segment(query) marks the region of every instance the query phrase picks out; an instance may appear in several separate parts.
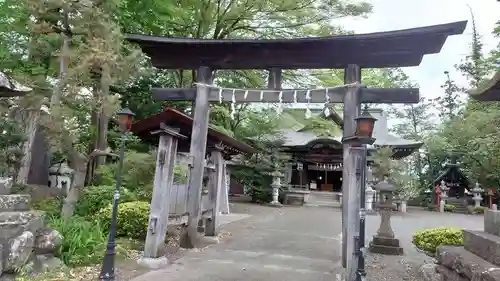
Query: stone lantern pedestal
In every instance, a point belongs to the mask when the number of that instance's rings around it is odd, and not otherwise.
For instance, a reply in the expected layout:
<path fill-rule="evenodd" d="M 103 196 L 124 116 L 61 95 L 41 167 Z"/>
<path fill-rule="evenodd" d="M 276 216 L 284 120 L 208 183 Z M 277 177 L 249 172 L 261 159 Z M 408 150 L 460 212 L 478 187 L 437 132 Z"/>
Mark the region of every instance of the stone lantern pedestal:
<path fill-rule="evenodd" d="M 394 185 L 387 182 L 387 179 L 384 180 L 373 187 L 379 193 L 379 201 L 377 205 L 378 206 L 381 219 L 380 225 L 376 235 L 373 236 L 373 240 L 370 242 L 369 249 L 371 252 L 376 253 L 390 255 L 403 255 L 403 250 L 398 239 L 396 239 L 391 226 L 391 217 L 393 205 L 393 192 L 397 189 Z"/>
<path fill-rule="evenodd" d="M 283 175 L 277 171 L 272 174 L 273 180 L 272 185 L 271 183 L 272 191 L 272 200 L 269 204 L 269 206 L 276 207 L 282 207 L 282 205 L 279 201 L 279 190 L 281 187 L 281 178 L 279 178 Z"/>

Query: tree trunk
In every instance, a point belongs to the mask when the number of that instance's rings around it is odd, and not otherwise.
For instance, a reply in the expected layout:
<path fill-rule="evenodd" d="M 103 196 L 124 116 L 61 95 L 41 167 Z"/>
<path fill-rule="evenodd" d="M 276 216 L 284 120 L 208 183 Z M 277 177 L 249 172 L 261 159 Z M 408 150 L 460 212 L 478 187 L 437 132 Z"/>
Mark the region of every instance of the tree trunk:
<path fill-rule="evenodd" d="M 96 163 L 94 158 L 88 161 L 87 165 L 85 182 L 85 186 L 93 184 L 92 183 L 94 178 L 95 172 Z M 91 128 L 96 128 L 96 131 L 98 131 L 98 127 L 99 115 L 97 111 L 93 110 L 91 114 Z M 97 140 L 95 137 L 91 144 L 89 144 L 88 154 L 92 153 L 93 150 L 97 148 Z M 94 93 L 95 98 L 97 95 L 97 93 Z"/>
<path fill-rule="evenodd" d="M 73 177 L 71 184 L 68 189 L 64 201 L 61 214 L 63 218 L 70 218 L 74 213 L 75 206 L 78 200 L 79 191 L 83 189 L 85 182 L 85 177 L 86 173 L 87 163 L 86 159 L 75 151 L 71 151 L 71 158 L 68 166 L 74 170 Z"/>
<path fill-rule="evenodd" d="M 38 123 L 40 115 L 40 111 L 35 109 L 36 110 L 28 110 L 24 119 L 22 123 L 26 128 L 25 133 L 26 139 L 22 146 L 22 153 L 23 155 L 21 159 L 19 169 L 15 178 L 15 182 L 18 184 L 27 184 L 31 165 L 32 155 L 32 148 L 35 138 L 38 127 Z"/>

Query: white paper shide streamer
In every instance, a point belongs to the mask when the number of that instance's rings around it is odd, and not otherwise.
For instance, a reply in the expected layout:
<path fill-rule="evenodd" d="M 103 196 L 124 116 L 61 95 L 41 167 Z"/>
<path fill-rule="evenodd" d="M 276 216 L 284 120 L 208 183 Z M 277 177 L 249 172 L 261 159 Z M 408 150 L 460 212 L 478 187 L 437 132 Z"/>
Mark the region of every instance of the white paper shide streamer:
<path fill-rule="evenodd" d="M 232 93 L 231 108 L 231 119 L 235 120 L 236 108 L 236 101 L 235 94 L 235 90 L 234 88 Z"/>
<path fill-rule="evenodd" d="M 282 106 L 283 100 L 283 93 L 281 90 L 279 93 L 279 98 L 278 96 L 279 101 L 277 110 L 277 114 L 279 115 L 281 114 L 283 110 Z"/>
<path fill-rule="evenodd" d="M 250 89 L 222 88 L 211 84 L 199 83 L 194 83 L 195 85 L 204 86 L 209 88 L 218 90 L 218 99 L 221 104 L 224 100 L 223 91 L 232 91 L 231 104 L 231 118 L 235 119 L 236 109 L 236 99 L 235 92 L 238 91 L 244 92 L 243 99 L 244 100 L 239 102 L 248 102 L 247 100 Z M 332 112 L 328 107 L 330 101 L 329 90 L 342 88 L 354 86 L 359 83 L 351 83 L 349 84 L 326 88 L 315 88 L 313 93 L 317 93 L 317 91 L 325 91 L 325 107 L 324 112 L 327 116 Z M 263 102 L 265 93 L 272 93 L 274 94 L 279 93 L 277 113 L 280 114 L 283 112 L 283 90 L 276 90 L 270 89 L 268 90 L 260 90 L 260 101 Z M 310 109 L 311 95 L 311 90 L 307 88 L 306 93 L 306 108 L 305 117 L 306 119 L 312 117 L 312 113 Z M 298 90 L 293 90 L 293 99 L 293 103 L 298 104 Z M 252 102 L 256 99 L 251 98 Z M 286 90 L 291 92 L 292 90 Z"/>
<path fill-rule="evenodd" d="M 306 100 L 307 102 L 306 107 L 305 118 L 308 119 L 312 117 L 312 113 L 310 109 L 310 101 L 311 99 L 310 90 L 307 90 L 306 95 Z"/>
<path fill-rule="evenodd" d="M 329 107 L 330 100 L 328 88 L 327 88 L 325 92 L 325 108 L 324 113 L 327 118 L 330 114 L 330 111 L 328 105 Z"/>

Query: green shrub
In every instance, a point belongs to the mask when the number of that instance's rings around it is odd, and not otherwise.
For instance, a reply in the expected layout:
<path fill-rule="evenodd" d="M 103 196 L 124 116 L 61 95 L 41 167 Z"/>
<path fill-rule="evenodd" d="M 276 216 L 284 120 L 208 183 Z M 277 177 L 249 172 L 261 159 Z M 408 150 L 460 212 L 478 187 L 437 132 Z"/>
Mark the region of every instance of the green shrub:
<path fill-rule="evenodd" d="M 473 213 L 477 214 L 481 214 L 485 212 L 488 208 L 486 207 L 481 206 L 479 207 L 474 207 L 472 211 Z"/>
<path fill-rule="evenodd" d="M 445 228 L 440 228 L 424 229 L 416 232 L 413 236 L 413 244 L 419 249 L 423 251 L 432 256 L 435 254 L 436 250 L 439 245 L 454 245 L 459 246 L 463 245 L 463 232 L 461 229 L 451 228 L 443 227 Z"/>
<path fill-rule="evenodd" d="M 454 212 L 456 210 L 456 206 L 454 205 L 449 204 L 445 204 L 444 209 L 445 212 Z"/>
<path fill-rule="evenodd" d="M 133 201 L 131 202 L 121 203 L 118 208 L 117 223 L 118 226 L 117 231 L 117 235 L 132 238 L 143 238 L 146 236 L 149 217 L 150 205 L 148 202 L 140 201 Z M 111 205 L 99 211 L 96 216 L 103 226 L 109 227 L 112 211 L 112 207 Z"/>
<path fill-rule="evenodd" d="M 80 195 L 80 198 L 77 203 L 75 207 L 75 214 L 86 217 L 95 215 L 98 211 L 112 203 L 115 189 L 115 185 L 105 185 L 101 186 L 92 186 L 86 187 Z M 136 200 L 136 196 L 127 189 L 122 187 L 120 191 L 120 202 L 128 202 Z"/>
<path fill-rule="evenodd" d="M 32 203 L 32 205 L 33 209 L 41 211 L 44 211 L 47 217 L 59 217 L 61 213 L 62 207 L 62 203 L 60 199 L 56 198 L 51 198 L 53 199 L 47 199 Z"/>
<path fill-rule="evenodd" d="M 53 217 L 48 217 L 48 226 L 59 231 L 63 238 L 63 243 L 59 250 L 58 254 L 65 264 L 71 266 L 95 264 L 101 262 L 106 247 L 107 237 L 107 232 L 98 221 L 94 221 L 90 222 L 81 217 L 75 216 L 68 219 Z"/>
<path fill-rule="evenodd" d="M 132 151 L 128 151 L 125 156 L 122 174 L 122 182 L 123 186 L 136 195 L 138 200 L 150 201 L 152 196 L 154 176 L 156 165 L 156 151 L 152 151 L 148 153 L 143 153 Z M 114 185 L 116 176 L 117 163 L 114 164 L 104 165 L 99 168 L 96 174 L 96 180 L 93 182 L 97 185 Z M 186 168 L 180 165 L 176 165 L 174 171 L 174 181 L 180 183 L 187 183 L 187 177 L 188 173 Z"/>

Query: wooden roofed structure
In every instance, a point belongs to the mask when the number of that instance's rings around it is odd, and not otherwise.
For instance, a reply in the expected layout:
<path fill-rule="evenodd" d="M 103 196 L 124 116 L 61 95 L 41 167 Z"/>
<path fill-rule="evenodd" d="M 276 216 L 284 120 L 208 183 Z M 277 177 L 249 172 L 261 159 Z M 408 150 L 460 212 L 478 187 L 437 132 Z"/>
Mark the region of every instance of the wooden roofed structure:
<path fill-rule="evenodd" d="M 0 71 L 0 97 L 10 97 L 23 96 L 25 95 L 33 89 L 30 88 L 22 85 L 13 79 L 3 72 Z"/>
<path fill-rule="evenodd" d="M 209 111 L 209 102 L 222 101 L 237 103 L 259 102 L 300 103 L 344 103 L 343 119 L 344 123 L 343 138 L 352 138 L 355 134 L 355 119 L 360 113 L 361 103 L 419 103 L 419 89 L 372 89 L 361 85 L 361 68 L 379 68 L 416 66 L 420 64 L 424 55 L 439 53 L 448 36 L 464 33 L 467 22 L 461 21 L 452 23 L 394 31 L 358 35 L 332 36 L 316 38 L 281 39 L 269 40 L 233 39 L 219 40 L 183 38 L 172 38 L 129 34 L 125 37 L 132 43 L 137 43 L 150 58 L 155 67 L 163 69 L 197 69 L 196 87 L 183 89 L 153 89 L 153 96 L 157 101 L 174 100 L 195 100 L 194 115 L 190 152 L 193 162 L 189 179 L 188 226 L 183 239 L 185 247 L 192 247 L 198 239 L 197 230 L 200 198 L 203 183 L 204 161 L 210 129 L 208 125 Z M 356 273 L 352 266 L 357 265 L 357 257 L 354 253 L 354 239 L 356 224 L 359 219 L 361 205 L 358 201 L 360 191 L 357 185 L 355 161 L 362 149 L 355 149 L 351 144 L 343 143 L 344 167 L 342 188 L 344 199 L 349 204 L 343 204 L 343 236 L 342 263 L 350 274 Z M 282 69 L 344 69 L 344 85 L 327 89 L 282 89 Z M 213 85 L 214 71 L 221 69 L 260 69 L 269 70 L 268 89 L 224 89 Z M 273 186 L 273 203 L 277 203 L 278 187 Z M 361 239 L 360 247 L 364 247 L 364 239 Z"/>
<path fill-rule="evenodd" d="M 494 76 L 489 80 L 484 82 L 481 86 L 474 90 L 469 93 L 471 97 L 472 98 L 479 101 L 500 101 L 500 71 L 496 72 Z"/>
<path fill-rule="evenodd" d="M 307 163 L 320 164 L 334 164 L 343 162 L 342 149 L 342 136 L 330 137 L 324 137 L 318 136 L 312 132 L 306 130 L 284 129 L 280 137 L 283 139 L 282 151 L 288 153 L 292 154 L 295 161 L 303 161 Z M 373 135 L 375 139 L 374 144 L 369 147 L 369 152 L 373 151 L 378 147 L 391 147 L 394 152 L 393 158 L 398 159 L 408 156 L 424 144 L 418 141 L 408 140 L 395 136 L 389 133 L 386 114 L 382 109 L 376 108 L 367 109 L 376 119 Z M 330 110 L 330 114 L 334 116 L 333 120 L 342 128 L 343 122 L 340 116 L 334 111 Z M 328 119 L 322 111 L 320 116 Z"/>
<path fill-rule="evenodd" d="M 472 185 L 471 183 L 465 174 L 461 169 L 459 164 L 456 162 L 456 158 L 452 157 L 449 163 L 446 163 L 441 173 L 432 182 L 429 187 L 430 190 L 435 190 L 436 187 L 440 185 L 443 180 L 450 189 L 448 193 L 450 197 L 462 197 L 467 193 L 464 191 L 471 189 Z"/>
<path fill-rule="evenodd" d="M 159 129 L 161 123 L 173 128 L 178 128 L 180 134 L 189 137 L 185 140 L 179 141 L 178 150 L 180 152 L 189 152 L 193 118 L 185 114 L 178 110 L 171 108 L 165 108 L 164 111 L 144 119 L 140 120 L 133 124 L 131 131 L 143 140 L 153 144 L 158 144 L 158 135 L 151 135 L 151 132 Z M 207 147 L 212 147 L 216 145 L 222 145 L 224 154 L 228 157 L 240 154 L 251 154 L 257 151 L 256 149 L 245 143 L 237 140 L 219 131 L 212 127 L 209 127 L 208 136 Z"/>

